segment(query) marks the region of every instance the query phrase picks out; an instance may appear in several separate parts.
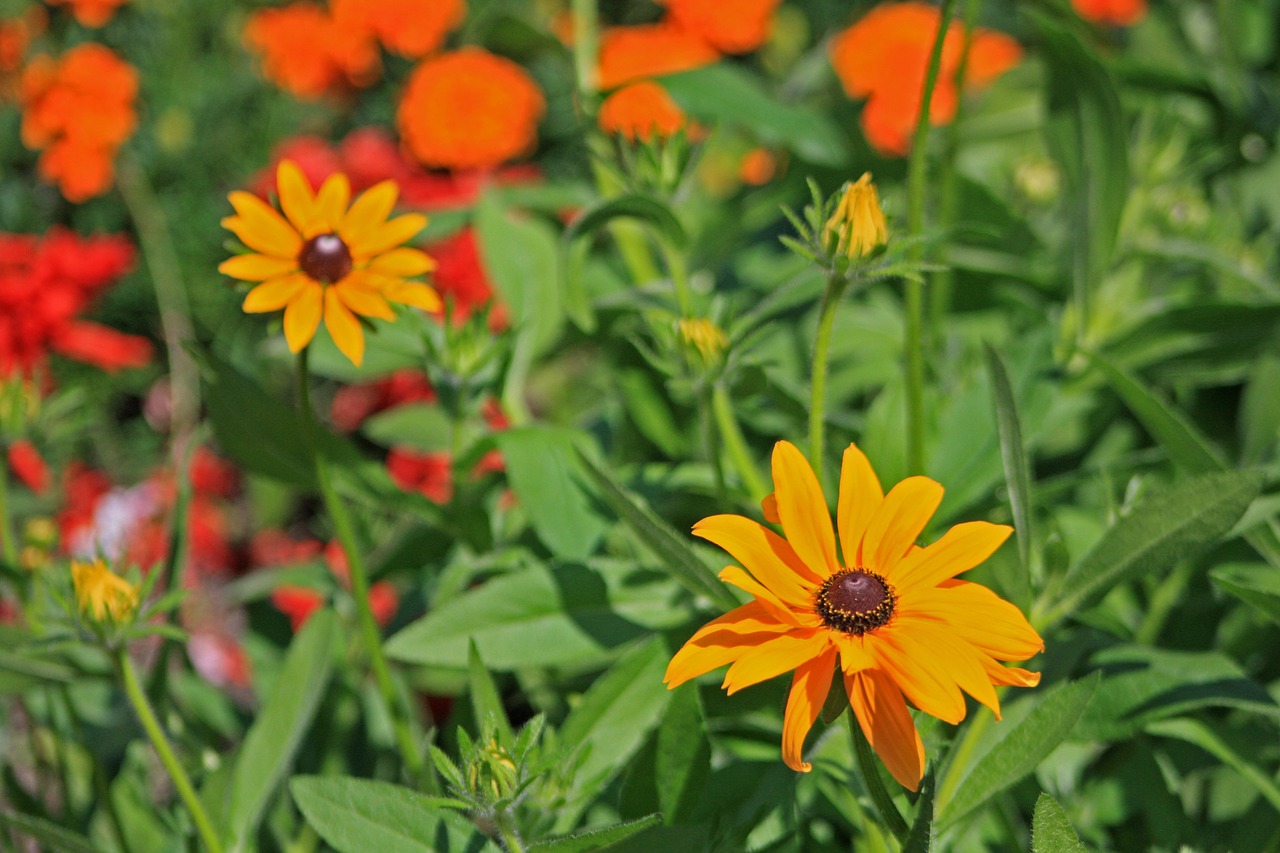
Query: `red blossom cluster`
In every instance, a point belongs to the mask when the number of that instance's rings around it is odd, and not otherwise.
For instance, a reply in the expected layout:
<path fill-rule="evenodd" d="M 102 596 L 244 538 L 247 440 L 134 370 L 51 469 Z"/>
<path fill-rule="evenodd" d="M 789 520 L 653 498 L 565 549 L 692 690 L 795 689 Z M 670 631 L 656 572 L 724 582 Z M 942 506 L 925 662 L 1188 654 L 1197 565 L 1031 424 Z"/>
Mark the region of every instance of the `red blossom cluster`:
<path fill-rule="evenodd" d="M 42 367 L 51 351 L 108 370 L 145 365 L 151 357 L 152 347 L 145 338 L 123 334 L 105 326 L 79 318 L 82 311 L 133 264 L 134 249 L 126 239 L 116 236 L 81 237 L 56 227 L 43 236 L 0 234 L 0 377 L 31 374 Z"/>
<path fill-rule="evenodd" d="M 279 531 L 265 531 L 258 536 L 268 538 L 273 562 L 269 565 L 280 566 L 307 562 L 322 554 L 327 567 L 344 588 L 350 589 L 349 565 L 340 543 L 335 540 L 323 545 L 317 540 L 293 540 Z M 273 605 L 288 618 L 293 632 L 299 631 L 310 616 L 324 605 L 326 598 L 324 593 L 314 588 L 294 585 L 280 585 L 272 591 L 271 598 Z M 399 610 L 399 596 L 394 586 L 386 581 L 377 581 L 369 587 L 369 602 L 371 611 L 378 624 L 385 627 Z M 257 550 L 261 553 L 266 550 L 260 544 Z"/>

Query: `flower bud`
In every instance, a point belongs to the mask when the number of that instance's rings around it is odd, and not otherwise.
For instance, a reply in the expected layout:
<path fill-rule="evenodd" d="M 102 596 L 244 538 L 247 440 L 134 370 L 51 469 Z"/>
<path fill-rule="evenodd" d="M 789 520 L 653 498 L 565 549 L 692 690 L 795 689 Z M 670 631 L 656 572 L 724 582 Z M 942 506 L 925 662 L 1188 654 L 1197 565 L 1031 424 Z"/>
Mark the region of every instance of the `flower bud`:
<path fill-rule="evenodd" d="M 886 223 L 875 186 L 872 182 L 870 173 L 864 173 L 856 183 L 847 184 L 834 212 L 826 224 L 827 240 L 836 239 L 835 251 L 851 258 L 864 258 L 887 242 L 888 235 Z"/>

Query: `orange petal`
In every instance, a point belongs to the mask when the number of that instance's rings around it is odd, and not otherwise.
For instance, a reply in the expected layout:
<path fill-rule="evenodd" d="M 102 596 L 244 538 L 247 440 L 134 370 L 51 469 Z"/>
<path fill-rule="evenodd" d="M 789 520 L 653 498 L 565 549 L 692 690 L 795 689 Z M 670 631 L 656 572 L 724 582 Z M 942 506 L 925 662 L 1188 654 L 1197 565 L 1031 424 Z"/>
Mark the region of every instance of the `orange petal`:
<path fill-rule="evenodd" d="M 1040 683 L 1041 673 L 1030 671 L 1016 667 L 1006 667 L 988 655 L 980 654 L 980 659 L 989 680 L 995 685 L 1005 686 L 1034 687 Z"/>
<path fill-rule="evenodd" d="M 813 659 L 797 666 L 784 714 L 782 738 L 782 757 L 787 766 L 798 772 L 810 772 L 812 765 L 802 760 L 804 741 L 824 704 L 834 675 L 835 649 L 830 648 Z"/>
<path fill-rule="evenodd" d="M 250 290 L 243 303 L 243 310 L 247 313 L 261 313 L 279 310 L 285 307 L 312 281 L 304 275 L 296 274 L 267 281 Z"/>
<path fill-rule="evenodd" d="M 956 524 L 934 544 L 915 550 L 899 561 L 889 577 L 900 595 L 915 589 L 925 590 L 933 587 L 982 563 L 1014 532 L 1012 527 L 981 521 Z"/>
<path fill-rule="evenodd" d="M 840 653 L 842 671 L 850 673 L 874 667 L 876 661 L 866 649 L 862 637 L 854 636 L 833 631 L 830 636 Z"/>
<path fill-rule="evenodd" d="M 1018 661 L 1027 659 L 1044 650 L 1044 642 L 1018 608 L 981 585 L 952 579 L 939 587 L 917 591 L 900 599 L 900 612 L 904 615 L 922 615 L 942 622 L 955 637 L 1000 660 Z"/>
<path fill-rule="evenodd" d="M 443 304 L 438 293 L 432 288 L 424 284 L 413 282 L 396 281 L 381 288 L 383 295 L 389 301 L 414 307 L 433 313 L 439 312 L 442 308 Z"/>
<path fill-rule="evenodd" d="M 286 159 L 280 162 L 277 169 L 277 191 L 281 208 L 285 216 L 297 231 L 305 236 L 313 236 L 307 233 L 314 217 L 314 197 L 309 182 L 295 162 Z"/>
<path fill-rule="evenodd" d="M 287 275 L 298 270 L 297 259 L 278 258 L 259 254 L 241 254 L 229 258 L 221 263 L 218 268 L 219 272 L 226 276 L 244 281 L 263 281 Z"/>
<path fill-rule="evenodd" d="M 998 721 L 1001 717 L 998 698 L 981 662 L 982 653 L 971 645 L 957 639 L 954 633 L 948 630 L 946 626 L 931 620 L 908 616 L 899 616 L 892 632 L 895 639 L 901 635 L 909 635 L 911 643 L 927 657 L 930 666 L 944 673 L 966 693 L 991 710 Z"/>
<path fill-rule="evenodd" d="M 907 630 L 894 630 L 903 620 L 897 619 L 889 625 L 876 631 L 867 647 L 875 659 L 878 668 L 891 678 L 917 708 L 948 723 L 958 724 L 966 714 L 965 702 L 955 679 L 943 662 L 934 656 L 934 643 L 924 641 Z"/>
<path fill-rule="evenodd" d="M 843 453 L 837 514 L 837 522 L 842 554 L 846 565 L 854 566 L 858 564 L 859 547 L 871 519 L 885 497 L 883 490 L 876 474 L 866 457 L 856 445 L 850 444 Z"/>
<path fill-rule="evenodd" d="M 766 521 L 772 524 L 780 524 L 781 522 L 778 513 L 776 493 L 770 493 L 763 498 L 761 502 L 762 515 Z"/>
<path fill-rule="evenodd" d="M 289 302 L 285 311 L 283 323 L 286 340 L 291 352 L 298 353 L 310 343 L 319 324 L 323 311 L 323 286 L 307 278 L 306 283 Z"/>
<path fill-rule="evenodd" d="M 228 197 L 236 211 L 237 215 L 223 219 L 222 224 L 234 233 L 245 245 L 254 250 L 275 257 L 296 260 L 303 243 L 301 236 L 279 213 L 257 197 L 242 191 L 233 191 Z"/>
<path fill-rule="evenodd" d="M 361 283 L 359 272 L 348 276 L 331 288 L 348 308 L 356 314 L 391 321 L 395 321 L 395 315 L 386 299 L 374 289 L 365 286 Z"/>
<path fill-rule="evenodd" d="M 365 191 L 354 202 L 343 218 L 339 231 L 340 235 L 349 247 L 362 240 L 384 223 L 393 208 L 398 195 L 398 188 L 394 181 L 386 180 Z"/>
<path fill-rule="evenodd" d="M 343 304 L 336 287 L 328 287 L 325 293 L 324 316 L 326 326 L 334 342 L 340 351 L 351 360 L 354 365 L 359 366 L 362 362 L 364 350 L 364 336 L 359 322 L 347 307 Z"/>
<path fill-rule="evenodd" d="M 802 664 L 828 652 L 827 630 L 820 628 L 806 629 L 793 629 L 787 633 L 778 635 L 739 656 L 726 673 L 723 686 L 730 695 L 742 689 L 759 683 L 795 669 Z"/>
<path fill-rule="evenodd" d="M 890 491 L 870 519 L 859 550 L 859 565 L 888 577 L 919 536 L 941 502 L 943 491 L 942 486 L 929 478 L 917 476 L 902 481 Z"/>
<path fill-rule="evenodd" d="M 924 774 L 925 764 L 924 747 L 901 692 L 890 677 L 874 668 L 843 676 L 851 707 L 867 740 L 896 781 L 911 791 L 917 791 Z"/>
<path fill-rule="evenodd" d="M 337 232 L 342 226 L 350 196 L 350 184 L 346 174 L 336 173 L 327 178 L 316 195 L 313 219 L 310 226 L 316 231 L 308 236 L 329 232 Z"/>
<path fill-rule="evenodd" d="M 768 609 L 755 600 L 725 614 L 700 628 L 673 657 L 667 668 L 664 681 L 670 689 L 735 660 L 745 652 L 791 630 L 791 626 L 778 622 Z"/>
<path fill-rule="evenodd" d="M 817 617 L 810 613 L 808 620 L 802 619 L 802 614 L 798 613 L 788 604 L 742 569 L 734 565 L 723 569 L 718 575 L 720 579 L 749 593 L 773 613 L 777 619 L 797 627 L 816 624 Z"/>
<path fill-rule="evenodd" d="M 836 558 L 834 534 L 828 509 L 820 487 L 811 467 L 797 448 L 789 442 L 780 441 L 775 444 L 772 460 L 772 469 L 778 510 L 782 525 L 792 548 L 812 572 L 823 578 L 828 577 L 839 568 Z"/>
<path fill-rule="evenodd" d="M 434 269 L 436 263 L 425 252 L 410 248 L 399 248 L 379 255 L 370 262 L 368 269 L 372 272 L 387 276 L 401 278 L 421 275 Z"/>
<path fill-rule="evenodd" d="M 734 557 L 762 583 L 781 598 L 797 606 L 812 607 L 814 588 L 822 583 L 822 579 L 802 563 L 789 544 L 784 539 L 758 523 L 741 516 L 725 514 L 704 518 L 693 526 L 693 534 L 716 544 Z"/>
<path fill-rule="evenodd" d="M 376 256 L 404 243 L 419 233 L 426 224 L 427 218 L 419 214 L 405 214 L 376 227 L 355 241 L 348 244 L 354 259 L 358 261 Z"/>

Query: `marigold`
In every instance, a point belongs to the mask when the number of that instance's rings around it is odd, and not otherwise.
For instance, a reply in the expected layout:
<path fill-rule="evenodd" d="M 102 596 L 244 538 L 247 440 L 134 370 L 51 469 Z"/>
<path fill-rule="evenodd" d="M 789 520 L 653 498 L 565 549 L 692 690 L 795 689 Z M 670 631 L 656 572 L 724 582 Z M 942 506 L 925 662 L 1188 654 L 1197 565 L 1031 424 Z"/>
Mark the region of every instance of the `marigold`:
<path fill-rule="evenodd" d="M 694 34 L 668 23 L 609 28 L 602 34 L 598 74 L 600 87 L 609 89 L 637 80 L 685 71 L 711 64 L 719 58 L 717 51 Z"/>
<path fill-rule="evenodd" d="M 685 126 L 686 117 L 683 111 L 662 86 L 652 81 L 644 81 L 627 85 L 608 96 L 602 103 L 598 116 L 598 124 L 605 133 L 618 134 L 631 141 L 670 137 Z"/>
<path fill-rule="evenodd" d="M 405 279 L 431 271 L 434 262 L 422 251 L 400 246 L 425 227 L 426 217 L 409 213 L 387 221 L 399 192 L 394 182 L 384 181 L 362 194 L 348 207 L 350 186 L 345 174 L 332 175 L 315 194 L 297 165 L 283 160 L 277 172 L 277 190 L 283 216 L 256 196 L 239 190 L 228 196 L 237 213 L 221 222 L 254 252 L 233 257 L 220 264 L 219 271 L 233 278 L 258 283 L 244 299 L 243 308 L 248 314 L 284 310 L 284 333 L 291 352 L 299 352 L 310 343 L 322 318 L 336 345 L 356 366 L 362 362 L 365 341 L 358 317 L 374 317 L 390 321 L 395 319 L 389 303 L 395 302 L 431 311 L 440 310 L 440 298 L 430 286 Z"/>
<path fill-rule="evenodd" d="M 671 20 L 678 25 L 699 36 L 719 51 L 734 54 L 756 50 L 767 41 L 772 31 L 774 13 L 781 0 L 735 0 L 729 5 L 720 0 L 658 0 L 668 7 Z"/>
<path fill-rule="evenodd" d="M 925 752 L 906 703 L 954 725 L 965 717 L 964 691 L 1000 716 L 994 685 L 1035 686 L 1040 674 L 1003 666 L 1000 661 L 1021 661 L 1043 650 L 1043 642 L 1016 607 L 979 585 L 954 578 L 988 558 L 1010 534 L 1011 528 L 981 521 L 958 524 L 929 547 L 914 544 L 942 499 L 943 487 L 926 477 L 908 477 L 886 495 L 868 460 L 854 444 L 844 452 L 837 515 L 841 561 L 822 490 L 805 458 L 785 440 L 775 446 L 772 462 L 775 491 L 768 513 L 789 537 L 784 539 L 765 526 L 738 515 L 717 515 L 698 522 L 693 533 L 725 549 L 751 572 L 732 566 L 720 573 L 721 579 L 750 593 L 754 600 L 701 627 L 671 661 L 665 679 L 670 689 L 725 664 L 731 664 L 722 685 L 731 693 L 795 669 L 783 721 L 782 758 L 791 769 L 806 773 L 812 766 L 802 760 L 803 742 L 824 704 L 839 660 L 844 687 L 861 729 L 894 778 L 915 791 L 924 774 Z"/>
<path fill-rule="evenodd" d="M 72 14 L 80 25 L 92 28 L 100 28 L 110 21 L 118 7 L 122 6 L 128 0 L 45 0 L 53 6 L 68 5 Z"/>
<path fill-rule="evenodd" d="M 325 8 L 309 3 L 301 2 L 282 7 L 263 9 L 252 14 L 246 23 L 242 38 L 249 49 L 261 55 L 264 75 L 276 85 L 300 98 L 314 99 L 344 84 L 363 87 L 376 79 L 380 66 L 376 45 L 365 28 L 349 26 L 335 19 Z"/>
<path fill-rule="evenodd" d="M 847 95 L 869 99 L 861 118 L 869 142 L 882 153 L 896 157 L 907 153 L 919 112 L 932 46 L 941 20 L 938 8 L 915 1 L 877 6 L 833 40 L 829 57 Z M 971 44 L 965 86 L 985 86 L 1021 60 L 1022 49 L 1014 40 L 1003 34 L 978 28 Z M 929 111 L 930 122 L 943 125 L 953 118 L 961 89 L 957 76 L 964 46 L 964 28 L 954 22 L 945 36 L 941 65 Z"/>
<path fill-rule="evenodd" d="M 390 51 L 409 58 L 419 58 L 439 48 L 443 44 L 446 34 L 459 25 L 465 17 L 466 7 L 464 0 L 330 0 L 333 17 L 340 25 L 365 30 L 374 36 Z"/>
<path fill-rule="evenodd" d="M 109 618 L 116 622 L 124 622 L 134 614 L 138 605 L 138 587 L 110 571 L 103 560 L 98 559 L 88 562 L 73 561 L 71 567 L 74 588 L 78 607 L 81 613 L 88 613 L 96 621 L 101 622 Z"/>
<path fill-rule="evenodd" d="M 1082 17 L 1095 23 L 1116 26 L 1132 26 L 1145 17 L 1147 10 L 1147 0 L 1072 0 L 1073 9 Z"/>
<path fill-rule="evenodd" d="M 37 166 L 42 177 L 58 184 L 66 199 L 78 203 L 106 191 L 114 178 L 114 153 L 133 131 L 136 121 L 134 106 L 138 83 L 136 70 L 108 48 L 88 42 L 69 50 L 58 61 L 43 55 L 31 60 L 22 75 L 20 97 L 23 106 L 22 141 L 30 149 L 45 149 Z"/>
<path fill-rule="evenodd" d="M 428 59 L 418 65 L 410 76 L 397 111 L 397 122 L 407 148 L 421 163 L 432 167 L 456 169 L 493 168 L 530 150 L 536 142 L 537 125 L 546 104 L 536 84 L 518 64 L 478 48 L 470 47 Z"/>

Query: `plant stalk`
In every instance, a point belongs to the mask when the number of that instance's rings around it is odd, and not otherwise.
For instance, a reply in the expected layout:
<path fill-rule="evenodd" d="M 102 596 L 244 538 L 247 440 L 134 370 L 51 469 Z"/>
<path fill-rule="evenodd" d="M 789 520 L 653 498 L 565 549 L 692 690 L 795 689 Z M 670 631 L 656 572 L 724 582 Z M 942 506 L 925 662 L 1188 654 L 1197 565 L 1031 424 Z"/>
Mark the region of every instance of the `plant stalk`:
<path fill-rule="evenodd" d="M 727 389 L 722 382 L 717 382 L 713 385 L 712 396 L 712 404 L 717 424 L 727 452 L 745 488 L 753 501 L 759 502 L 770 493 L 771 489 L 760 473 L 748 450 L 748 446 L 735 416 Z"/>
<path fill-rule="evenodd" d="M 0 552 L 6 564 L 16 568 L 18 561 L 17 544 L 11 522 L 9 510 L 7 448 L 1 448 L 0 453 Z"/>
<path fill-rule="evenodd" d="M 848 282 L 844 276 L 834 274 L 828 280 L 820 308 L 819 323 L 815 342 L 811 383 L 811 401 L 809 415 L 809 438 L 810 460 L 820 485 L 823 481 L 825 430 L 825 391 L 831 338 L 836 310 Z"/>
<path fill-rule="evenodd" d="M 877 759 L 858 722 L 856 715 L 850 711 L 845 714 L 864 784 L 885 825 L 901 843 L 905 841 L 910 832 L 910 828 L 894 803 L 879 774 Z"/>

